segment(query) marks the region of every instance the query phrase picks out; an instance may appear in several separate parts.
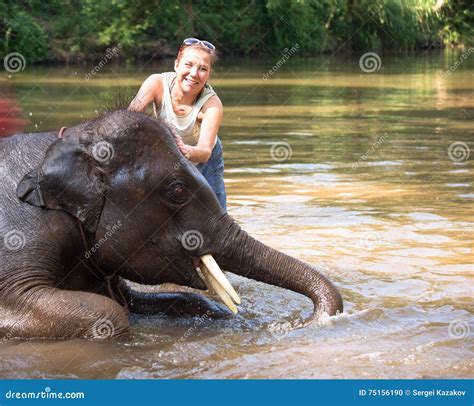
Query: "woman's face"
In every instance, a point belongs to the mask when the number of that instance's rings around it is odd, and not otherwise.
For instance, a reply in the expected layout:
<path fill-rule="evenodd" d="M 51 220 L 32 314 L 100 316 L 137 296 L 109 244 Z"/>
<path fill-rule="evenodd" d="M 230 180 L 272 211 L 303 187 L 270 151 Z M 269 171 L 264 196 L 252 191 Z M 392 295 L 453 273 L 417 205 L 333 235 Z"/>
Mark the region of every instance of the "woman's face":
<path fill-rule="evenodd" d="M 177 74 L 177 83 L 186 94 L 188 92 L 193 93 L 199 93 L 204 86 L 210 75 L 211 67 L 211 63 L 212 63 L 210 54 L 204 50 L 193 47 L 189 47 L 182 50 L 179 60 L 175 60 L 175 71 Z"/>

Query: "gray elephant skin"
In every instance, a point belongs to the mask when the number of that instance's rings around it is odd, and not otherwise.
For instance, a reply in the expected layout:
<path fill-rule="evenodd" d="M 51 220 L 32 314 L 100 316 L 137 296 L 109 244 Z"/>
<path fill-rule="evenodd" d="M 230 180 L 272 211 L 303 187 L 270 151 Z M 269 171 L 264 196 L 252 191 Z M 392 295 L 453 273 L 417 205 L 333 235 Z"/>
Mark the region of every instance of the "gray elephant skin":
<path fill-rule="evenodd" d="M 222 308 L 207 301 L 199 294 L 165 295 L 137 292 L 124 283 L 124 279 L 147 285 L 170 283 L 200 289 L 206 289 L 195 268 L 197 258 L 211 253 L 222 269 L 255 280 L 282 287 L 305 295 L 314 302 L 313 317 L 325 312 L 332 316 L 343 310 L 341 295 L 331 282 L 314 267 L 269 247 L 249 236 L 220 206 L 210 187 L 192 163 L 183 158 L 176 145 L 170 129 L 160 122 L 140 113 L 119 110 L 67 129 L 61 139 L 56 132 L 21 134 L 0 140 L 0 173 L 2 177 L 0 199 L 0 236 L 4 238 L 0 248 L 0 337 L 51 338 L 96 337 L 99 324 L 105 322 L 112 327 L 111 336 L 123 335 L 129 328 L 130 313 L 170 313 L 197 314 L 210 307 L 218 313 Z M 182 244 L 192 233 L 199 240 L 197 244 Z"/>

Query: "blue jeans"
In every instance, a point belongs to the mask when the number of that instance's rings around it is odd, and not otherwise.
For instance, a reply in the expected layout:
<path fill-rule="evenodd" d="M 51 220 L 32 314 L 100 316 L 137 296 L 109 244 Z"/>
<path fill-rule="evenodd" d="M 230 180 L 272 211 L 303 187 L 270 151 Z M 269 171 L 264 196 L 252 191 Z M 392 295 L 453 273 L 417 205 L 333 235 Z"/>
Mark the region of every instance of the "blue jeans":
<path fill-rule="evenodd" d="M 206 163 L 201 163 L 196 166 L 197 168 L 207 181 L 214 192 L 222 208 L 227 212 L 226 203 L 226 192 L 223 178 L 224 170 L 223 150 L 221 141 L 217 137 L 217 141 L 212 151 L 211 157 L 209 159 Z"/>

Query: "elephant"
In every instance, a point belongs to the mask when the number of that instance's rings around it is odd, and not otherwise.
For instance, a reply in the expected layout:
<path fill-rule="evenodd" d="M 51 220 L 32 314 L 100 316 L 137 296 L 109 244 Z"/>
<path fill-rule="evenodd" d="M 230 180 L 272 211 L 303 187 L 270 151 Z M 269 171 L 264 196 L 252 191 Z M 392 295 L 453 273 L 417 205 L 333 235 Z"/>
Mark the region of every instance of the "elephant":
<path fill-rule="evenodd" d="M 144 114 L 125 110 L 117 110 L 58 132 L 19 134 L 0 140 L 0 172 L 2 176 L 1 193 L 0 234 L 3 238 L 0 269 L 0 336 L 20 338 L 98 338 L 104 328 L 108 329 L 107 337 L 122 335 L 130 329 L 129 316 L 134 313 L 150 314 L 171 311 L 175 302 L 181 302 L 179 314 L 197 314 L 205 309 L 220 312 L 224 307 L 205 300 L 199 293 L 177 294 L 142 293 L 130 287 L 126 280 L 146 285 L 174 284 L 203 291 L 207 288 L 214 290 L 234 314 L 240 299 L 220 269 L 255 280 L 294 291 L 309 297 L 314 303 L 313 319 L 324 312 L 332 316 L 344 310 L 341 295 L 332 282 L 314 267 L 274 249 L 251 237 L 223 210 L 209 185 L 193 164 L 182 156 L 176 145 L 172 131 L 163 123 Z"/>

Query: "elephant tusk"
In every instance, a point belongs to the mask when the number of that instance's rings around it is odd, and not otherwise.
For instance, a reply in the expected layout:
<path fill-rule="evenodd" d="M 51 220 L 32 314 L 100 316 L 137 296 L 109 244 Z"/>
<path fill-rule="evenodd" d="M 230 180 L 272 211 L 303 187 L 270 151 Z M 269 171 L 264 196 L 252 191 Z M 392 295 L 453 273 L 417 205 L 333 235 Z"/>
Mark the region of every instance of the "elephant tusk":
<path fill-rule="evenodd" d="M 213 255 L 205 255 L 200 258 L 201 260 L 200 267 L 197 268 L 198 274 L 205 282 L 209 290 L 215 292 L 224 304 L 229 308 L 232 313 L 237 314 L 238 310 L 234 303 L 240 304 L 241 302 L 240 298 L 233 288 L 220 268 L 212 256 Z"/>
<path fill-rule="evenodd" d="M 233 314 L 237 314 L 238 310 L 228 293 L 225 291 L 219 283 L 210 272 L 203 263 L 199 269 L 202 274 L 205 282 L 209 289 L 209 290 L 214 291 L 221 300 L 229 309 Z"/>
<path fill-rule="evenodd" d="M 227 278 L 220 268 L 215 260 L 212 255 L 208 254 L 200 257 L 201 261 L 204 266 L 214 278 L 217 282 L 225 291 L 232 299 L 236 304 L 241 304 L 241 300 L 239 296 L 232 286 Z"/>

